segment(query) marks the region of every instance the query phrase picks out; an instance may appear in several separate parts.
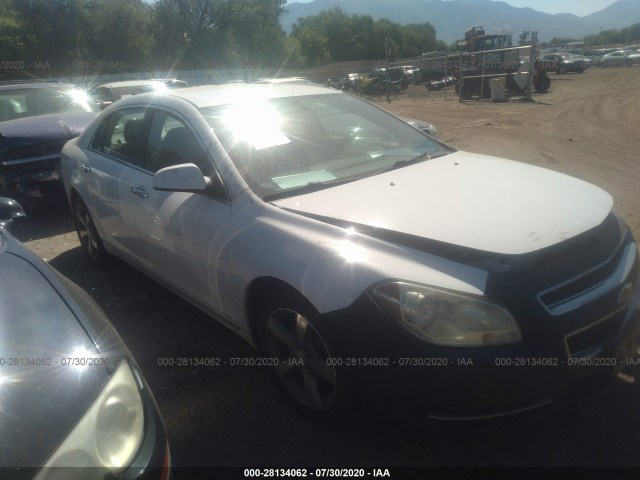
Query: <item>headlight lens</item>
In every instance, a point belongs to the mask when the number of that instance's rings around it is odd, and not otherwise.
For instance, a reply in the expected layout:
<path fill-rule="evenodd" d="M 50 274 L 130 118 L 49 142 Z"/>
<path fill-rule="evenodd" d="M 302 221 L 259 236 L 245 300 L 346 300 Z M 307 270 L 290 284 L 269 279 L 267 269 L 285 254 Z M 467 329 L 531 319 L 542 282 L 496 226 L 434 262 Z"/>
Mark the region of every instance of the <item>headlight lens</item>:
<path fill-rule="evenodd" d="M 372 292 L 374 297 L 383 308 L 413 334 L 427 341 L 438 345 L 471 347 L 504 345 L 520 342 L 522 338 L 518 326 L 508 311 L 501 306 L 487 300 L 430 287 L 400 282 L 392 282 L 375 287 Z"/>
<path fill-rule="evenodd" d="M 82 472 L 82 478 L 104 478 L 106 473 L 117 473 L 129 466 L 139 448 L 143 438 L 144 416 L 142 401 L 139 394 L 137 383 L 127 362 L 123 362 L 118 368 L 105 388 L 80 420 L 49 459 L 36 477 L 36 480 L 56 478 L 60 475 L 60 470 L 52 467 L 87 467 L 71 470 L 77 473 Z M 68 473 L 67 468 L 61 470 Z"/>

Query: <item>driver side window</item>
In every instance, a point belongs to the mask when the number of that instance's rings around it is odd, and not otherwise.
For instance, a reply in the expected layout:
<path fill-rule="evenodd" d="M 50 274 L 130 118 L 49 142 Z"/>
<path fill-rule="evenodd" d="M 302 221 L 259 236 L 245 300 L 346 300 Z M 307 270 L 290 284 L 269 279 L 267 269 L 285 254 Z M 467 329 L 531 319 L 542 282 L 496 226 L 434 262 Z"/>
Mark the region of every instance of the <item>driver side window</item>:
<path fill-rule="evenodd" d="M 151 122 L 147 147 L 145 168 L 153 173 L 165 167 L 186 163 L 193 163 L 199 167 L 204 176 L 210 176 L 213 170 L 212 165 L 206 152 L 202 147 L 192 129 L 179 119 L 163 111 L 156 111 Z"/>

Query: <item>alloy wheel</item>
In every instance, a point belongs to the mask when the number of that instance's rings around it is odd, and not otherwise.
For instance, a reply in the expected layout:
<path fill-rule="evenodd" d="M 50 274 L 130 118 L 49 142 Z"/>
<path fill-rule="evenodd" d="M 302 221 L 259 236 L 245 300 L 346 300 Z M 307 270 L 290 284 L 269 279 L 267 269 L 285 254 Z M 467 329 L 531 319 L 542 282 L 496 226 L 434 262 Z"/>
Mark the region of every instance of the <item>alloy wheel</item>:
<path fill-rule="evenodd" d="M 78 205 L 76 208 L 76 226 L 80 242 L 83 249 L 91 260 L 97 260 L 99 256 L 99 239 L 91 216 L 84 205 Z"/>
<path fill-rule="evenodd" d="M 337 376 L 335 368 L 332 364 L 329 350 L 318 332 L 305 316 L 293 310 L 281 308 L 274 311 L 270 314 L 266 324 L 266 347 L 269 354 L 277 363 L 275 367 L 275 373 L 283 386 L 293 398 L 303 406 L 314 411 L 322 411 L 331 407 L 336 397 Z"/>

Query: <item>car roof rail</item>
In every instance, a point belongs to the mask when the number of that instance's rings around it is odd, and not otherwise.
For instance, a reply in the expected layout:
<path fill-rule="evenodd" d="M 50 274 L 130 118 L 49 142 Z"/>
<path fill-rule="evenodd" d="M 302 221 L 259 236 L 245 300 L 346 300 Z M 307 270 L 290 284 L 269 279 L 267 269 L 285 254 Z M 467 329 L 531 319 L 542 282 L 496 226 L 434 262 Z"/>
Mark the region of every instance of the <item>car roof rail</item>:
<path fill-rule="evenodd" d="M 66 83 L 58 79 L 16 79 L 14 80 L 0 80 L 0 85 L 28 84 L 49 83 L 58 84 L 62 84 Z"/>

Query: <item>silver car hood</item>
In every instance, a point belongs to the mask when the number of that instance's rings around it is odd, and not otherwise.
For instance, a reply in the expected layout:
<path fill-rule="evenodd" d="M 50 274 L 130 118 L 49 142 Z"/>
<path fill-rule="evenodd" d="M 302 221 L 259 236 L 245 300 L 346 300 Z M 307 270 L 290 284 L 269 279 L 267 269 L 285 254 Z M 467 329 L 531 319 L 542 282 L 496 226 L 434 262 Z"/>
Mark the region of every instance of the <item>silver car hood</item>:
<path fill-rule="evenodd" d="M 473 249 L 504 254 L 523 254 L 544 248 L 576 236 L 600 224 L 610 212 L 613 204 L 612 197 L 600 188 L 578 179 L 542 168 L 499 158 L 463 152 L 456 153 L 331 188 L 274 201 L 276 205 L 298 212 L 336 219 L 345 222 L 382 228 Z"/>

